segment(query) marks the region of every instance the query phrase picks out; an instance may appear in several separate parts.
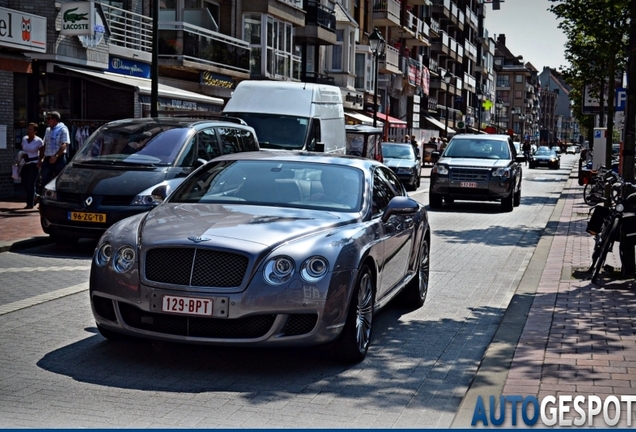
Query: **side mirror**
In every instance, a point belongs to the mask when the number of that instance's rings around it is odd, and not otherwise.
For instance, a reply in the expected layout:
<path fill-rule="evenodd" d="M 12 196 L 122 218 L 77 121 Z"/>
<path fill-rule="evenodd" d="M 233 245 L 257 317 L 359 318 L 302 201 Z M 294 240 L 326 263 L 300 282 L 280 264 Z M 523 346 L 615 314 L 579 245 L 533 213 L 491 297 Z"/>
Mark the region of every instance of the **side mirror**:
<path fill-rule="evenodd" d="M 525 162 L 526 160 L 526 159 L 525 155 L 516 154 L 515 161 L 518 162 Z"/>
<path fill-rule="evenodd" d="M 439 160 L 440 156 L 440 152 L 438 151 L 433 151 L 431 154 L 431 158 L 434 163 L 435 163 Z"/>
<path fill-rule="evenodd" d="M 411 216 L 416 213 L 419 208 L 418 202 L 408 197 L 401 196 L 397 196 L 392 198 L 387 207 L 382 217 L 383 222 L 387 222 L 390 217 L 395 215 L 400 216 Z"/>

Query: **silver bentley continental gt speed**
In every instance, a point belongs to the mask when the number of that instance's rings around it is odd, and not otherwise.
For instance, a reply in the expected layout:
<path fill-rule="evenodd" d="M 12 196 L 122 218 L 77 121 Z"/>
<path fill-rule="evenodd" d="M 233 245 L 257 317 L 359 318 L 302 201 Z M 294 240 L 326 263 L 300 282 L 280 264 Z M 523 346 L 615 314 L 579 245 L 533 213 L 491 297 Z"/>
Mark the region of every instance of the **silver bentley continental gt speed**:
<path fill-rule="evenodd" d="M 149 212 L 124 219 L 108 229 L 97 244 L 90 273 L 90 296 L 92 311 L 100 333 L 109 340 L 133 336 L 167 341 L 221 345 L 262 346 L 300 346 L 328 344 L 335 358 L 349 362 L 363 361 L 370 343 L 374 314 L 396 296 L 409 308 L 422 307 L 428 291 L 430 238 L 428 218 L 424 206 L 408 196 L 401 182 L 390 169 L 377 161 L 347 156 L 277 151 L 239 153 L 219 157 L 196 170 L 160 205 Z"/>

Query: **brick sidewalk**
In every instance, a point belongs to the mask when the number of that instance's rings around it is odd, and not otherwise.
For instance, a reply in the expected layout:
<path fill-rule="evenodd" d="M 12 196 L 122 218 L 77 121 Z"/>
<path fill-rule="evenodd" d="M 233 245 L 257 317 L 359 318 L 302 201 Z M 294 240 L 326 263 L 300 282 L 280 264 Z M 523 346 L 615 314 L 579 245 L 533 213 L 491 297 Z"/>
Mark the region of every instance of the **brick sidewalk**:
<path fill-rule="evenodd" d="M 502 395 L 534 395 L 540 399 L 548 395 L 596 395 L 603 399 L 609 395 L 636 395 L 636 327 L 633 320 L 636 315 L 636 297 L 633 280 L 616 281 L 600 275 L 598 285 L 591 284 L 588 274 L 584 274 L 590 264 L 595 239 L 585 232 L 589 207 L 583 202 L 582 189 L 574 179 L 570 179 L 561 198 L 565 203 L 532 306 L 512 361 Z M 620 268 L 617 243 L 613 252 L 608 255 L 607 263 Z"/>
<path fill-rule="evenodd" d="M 47 235 L 41 229 L 39 213 L 37 208 L 28 210 L 24 208 L 26 204 L 24 200 L 19 196 L 0 199 L 0 243 L 8 243 L 35 237 Z"/>

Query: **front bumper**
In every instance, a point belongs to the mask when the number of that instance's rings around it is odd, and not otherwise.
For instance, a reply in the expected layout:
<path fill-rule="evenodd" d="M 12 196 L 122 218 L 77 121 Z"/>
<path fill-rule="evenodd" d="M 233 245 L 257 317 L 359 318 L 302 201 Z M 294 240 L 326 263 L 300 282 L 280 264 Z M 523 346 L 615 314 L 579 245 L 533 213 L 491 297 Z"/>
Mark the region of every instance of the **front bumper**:
<path fill-rule="evenodd" d="M 154 206 L 97 206 L 89 209 L 81 208 L 74 204 L 47 200 L 43 200 L 40 206 L 40 218 L 43 231 L 48 234 L 65 236 L 77 238 L 86 238 L 99 239 L 104 232 L 112 225 L 128 217 L 151 210 Z M 100 214 L 105 215 L 105 223 L 95 222 L 73 221 L 70 218 L 71 212 Z"/>
<path fill-rule="evenodd" d="M 202 287 L 179 287 L 175 289 L 159 288 L 142 284 L 134 285 L 121 280 L 115 284 L 113 278 L 103 277 L 104 268 L 91 272 L 90 291 L 91 306 L 95 320 L 101 327 L 115 332 L 137 337 L 167 341 L 214 345 L 266 346 L 308 346 L 321 344 L 335 339 L 341 332 L 346 316 L 347 304 L 356 275 L 356 271 L 343 271 L 335 273 L 318 284 L 310 285 L 293 278 L 288 284 L 274 287 L 252 282 L 244 291 L 228 293 L 222 290 Z M 164 295 L 206 299 L 215 301 L 212 316 L 207 317 L 162 312 L 162 301 Z"/>
<path fill-rule="evenodd" d="M 491 201 L 498 200 L 509 196 L 513 188 L 513 179 L 490 176 L 486 179 L 482 181 L 466 181 L 452 180 L 449 175 L 441 176 L 437 174 L 431 174 L 430 192 L 455 199 L 464 200 Z"/>

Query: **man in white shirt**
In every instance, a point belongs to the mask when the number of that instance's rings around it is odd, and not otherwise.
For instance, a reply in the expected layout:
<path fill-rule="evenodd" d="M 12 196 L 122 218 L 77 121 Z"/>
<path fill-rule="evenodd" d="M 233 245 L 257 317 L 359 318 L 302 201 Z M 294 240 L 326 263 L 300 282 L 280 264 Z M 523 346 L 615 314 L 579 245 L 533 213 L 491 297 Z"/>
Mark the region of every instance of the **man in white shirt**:
<path fill-rule="evenodd" d="M 60 113 L 56 111 L 48 112 L 46 119 L 49 126 L 46 130 L 44 141 L 44 146 L 40 148 L 38 167 L 40 168 L 40 189 L 39 193 L 42 194 L 44 186 L 58 175 L 66 165 L 66 152 L 70 142 L 70 136 L 68 128 L 61 121 Z"/>

